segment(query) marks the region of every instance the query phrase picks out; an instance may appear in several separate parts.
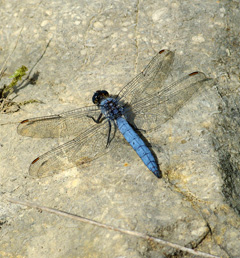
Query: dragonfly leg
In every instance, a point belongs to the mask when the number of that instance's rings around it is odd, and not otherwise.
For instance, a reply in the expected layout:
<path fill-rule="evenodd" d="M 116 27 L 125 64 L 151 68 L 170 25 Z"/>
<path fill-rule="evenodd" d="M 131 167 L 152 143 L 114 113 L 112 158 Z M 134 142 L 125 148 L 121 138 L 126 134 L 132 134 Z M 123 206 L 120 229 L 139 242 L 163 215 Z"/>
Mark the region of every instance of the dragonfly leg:
<path fill-rule="evenodd" d="M 108 134 L 107 144 L 106 147 L 108 147 L 111 141 L 110 137 L 111 133 L 111 123 L 112 122 L 108 121 L 109 125 L 109 129 Z"/>
<path fill-rule="evenodd" d="M 94 117 L 88 115 L 86 116 L 90 118 L 96 123 L 101 123 L 105 118 L 104 116 L 102 119 L 102 112 L 96 120 Z"/>

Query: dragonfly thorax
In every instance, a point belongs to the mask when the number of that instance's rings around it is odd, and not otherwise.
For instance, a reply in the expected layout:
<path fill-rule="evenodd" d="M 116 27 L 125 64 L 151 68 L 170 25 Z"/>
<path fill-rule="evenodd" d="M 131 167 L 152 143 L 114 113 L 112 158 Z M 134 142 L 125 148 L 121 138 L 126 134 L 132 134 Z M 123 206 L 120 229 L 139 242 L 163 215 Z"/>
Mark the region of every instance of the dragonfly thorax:
<path fill-rule="evenodd" d="M 116 99 L 109 97 L 110 98 L 103 99 L 100 104 L 101 111 L 105 117 L 112 120 L 117 119 L 117 118 L 122 116 L 123 114 L 124 109 L 119 103 Z"/>

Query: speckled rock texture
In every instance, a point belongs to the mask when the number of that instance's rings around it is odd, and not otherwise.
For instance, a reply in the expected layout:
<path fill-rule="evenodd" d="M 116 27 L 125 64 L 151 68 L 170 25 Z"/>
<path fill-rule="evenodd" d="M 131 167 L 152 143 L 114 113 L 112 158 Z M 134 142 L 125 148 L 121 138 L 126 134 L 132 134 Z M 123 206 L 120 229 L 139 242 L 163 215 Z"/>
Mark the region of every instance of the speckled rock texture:
<path fill-rule="evenodd" d="M 1 257 L 178 257 L 194 257 L 189 254 L 130 236 L 74 221 L 44 212 L 6 202 L 5 197 L 27 200 L 75 214 L 117 227 L 138 231 L 207 253 L 222 257 L 240 257 L 240 157 L 239 153 L 240 113 L 239 81 L 240 75 L 239 33 L 240 7 L 239 1 L 179 1 L 175 0 L 165 1 L 86 1 L 82 0 L 56 1 L 11 0 L 0 2 L 0 64 L 2 65 L 12 51 L 18 39 L 17 47 L 7 61 L 4 76 L 0 82 L 0 87 L 9 82 L 9 76 L 22 65 L 28 66 L 30 80 L 23 81 L 15 90 L 14 101 L 19 103 L 31 99 L 42 101 L 22 106 L 17 112 L 0 114 L 0 253 Z M 149 138 L 163 173 L 163 179 L 157 179 L 144 165 L 130 146 L 124 143 L 122 147 L 84 166 L 73 168 L 51 177 L 37 179 L 29 177 L 28 168 L 32 160 L 69 139 L 34 139 L 17 135 L 17 122 L 28 118 L 54 114 L 89 105 L 94 91 L 104 89 L 115 94 L 145 66 L 160 49 L 169 49 L 175 52 L 175 60 L 168 81 L 173 81 L 190 72 L 201 71 L 215 80 L 212 89 L 204 90 L 192 99 L 156 132 L 149 134 Z"/>

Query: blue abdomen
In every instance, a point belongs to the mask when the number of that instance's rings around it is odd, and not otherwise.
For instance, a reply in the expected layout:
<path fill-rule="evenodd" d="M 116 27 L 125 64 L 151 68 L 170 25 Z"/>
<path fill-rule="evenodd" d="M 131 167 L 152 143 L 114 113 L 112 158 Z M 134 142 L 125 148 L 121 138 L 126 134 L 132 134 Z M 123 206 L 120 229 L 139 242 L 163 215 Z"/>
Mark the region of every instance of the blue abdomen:
<path fill-rule="evenodd" d="M 117 125 L 120 131 L 128 142 L 136 152 L 142 160 L 144 163 L 149 169 L 151 171 L 159 178 L 160 178 L 160 174 L 161 174 L 158 168 L 158 166 L 153 155 L 149 149 L 145 144 L 143 141 L 133 129 L 123 117 L 120 117 L 116 119 Z"/>

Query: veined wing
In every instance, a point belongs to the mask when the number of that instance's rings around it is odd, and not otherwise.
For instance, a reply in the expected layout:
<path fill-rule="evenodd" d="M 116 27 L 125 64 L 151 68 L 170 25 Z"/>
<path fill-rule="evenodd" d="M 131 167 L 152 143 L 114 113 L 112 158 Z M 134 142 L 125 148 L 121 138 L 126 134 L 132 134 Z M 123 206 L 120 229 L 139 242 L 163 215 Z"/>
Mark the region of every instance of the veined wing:
<path fill-rule="evenodd" d="M 109 125 L 107 121 L 104 122 L 91 127 L 80 135 L 74 139 L 40 156 L 33 161 L 30 166 L 29 171 L 29 175 L 36 177 L 42 177 L 49 176 L 55 174 L 72 167 L 81 165 L 89 162 L 95 159 L 109 151 L 114 144 L 115 137 L 111 143 L 110 147 L 106 147 L 107 143 L 107 138 L 109 130 Z"/>
<path fill-rule="evenodd" d="M 95 122 L 87 116 L 93 116 L 96 120 L 100 113 L 99 108 L 95 105 L 93 106 L 85 107 L 62 113 L 62 114 L 41 117 L 23 120 L 18 126 L 17 130 L 20 135 L 38 138 L 50 138 L 70 136 L 75 136 L 84 131 L 89 127 L 95 124 Z"/>
<path fill-rule="evenodd" d="M 146 94 L 152 94 L 160 89 L 162 83 L 167 77 L 169 73 L 170 68 L 173 61 L 174 53 L 168 50 L 161 50 L 150 62 L 142 72 L 140 73 L 131 81 L 124 87 L 122 89 L 119 93 L 117 97 L 118 100 L 124 100 L 125 103 L 131 104 L 135 102 L 144 97 L 143 91 L 148 93 Z"/>
<path fill-rule="evenodd" d="M 137 102 L 133 104 L 129 113 L 127 113 L 127 120 L 133 123 L 140 129 L 151 131 L 159 127 L 168 120 L 172 118 L 175 113 L 201 88 L 212 85 L 212 84 L 208 82 L 213 80 L 208 79 L 204 73 L 198 72 L 194 72 L 184 77 L 170 85 L 163 87 L 160 91 Z"/>

